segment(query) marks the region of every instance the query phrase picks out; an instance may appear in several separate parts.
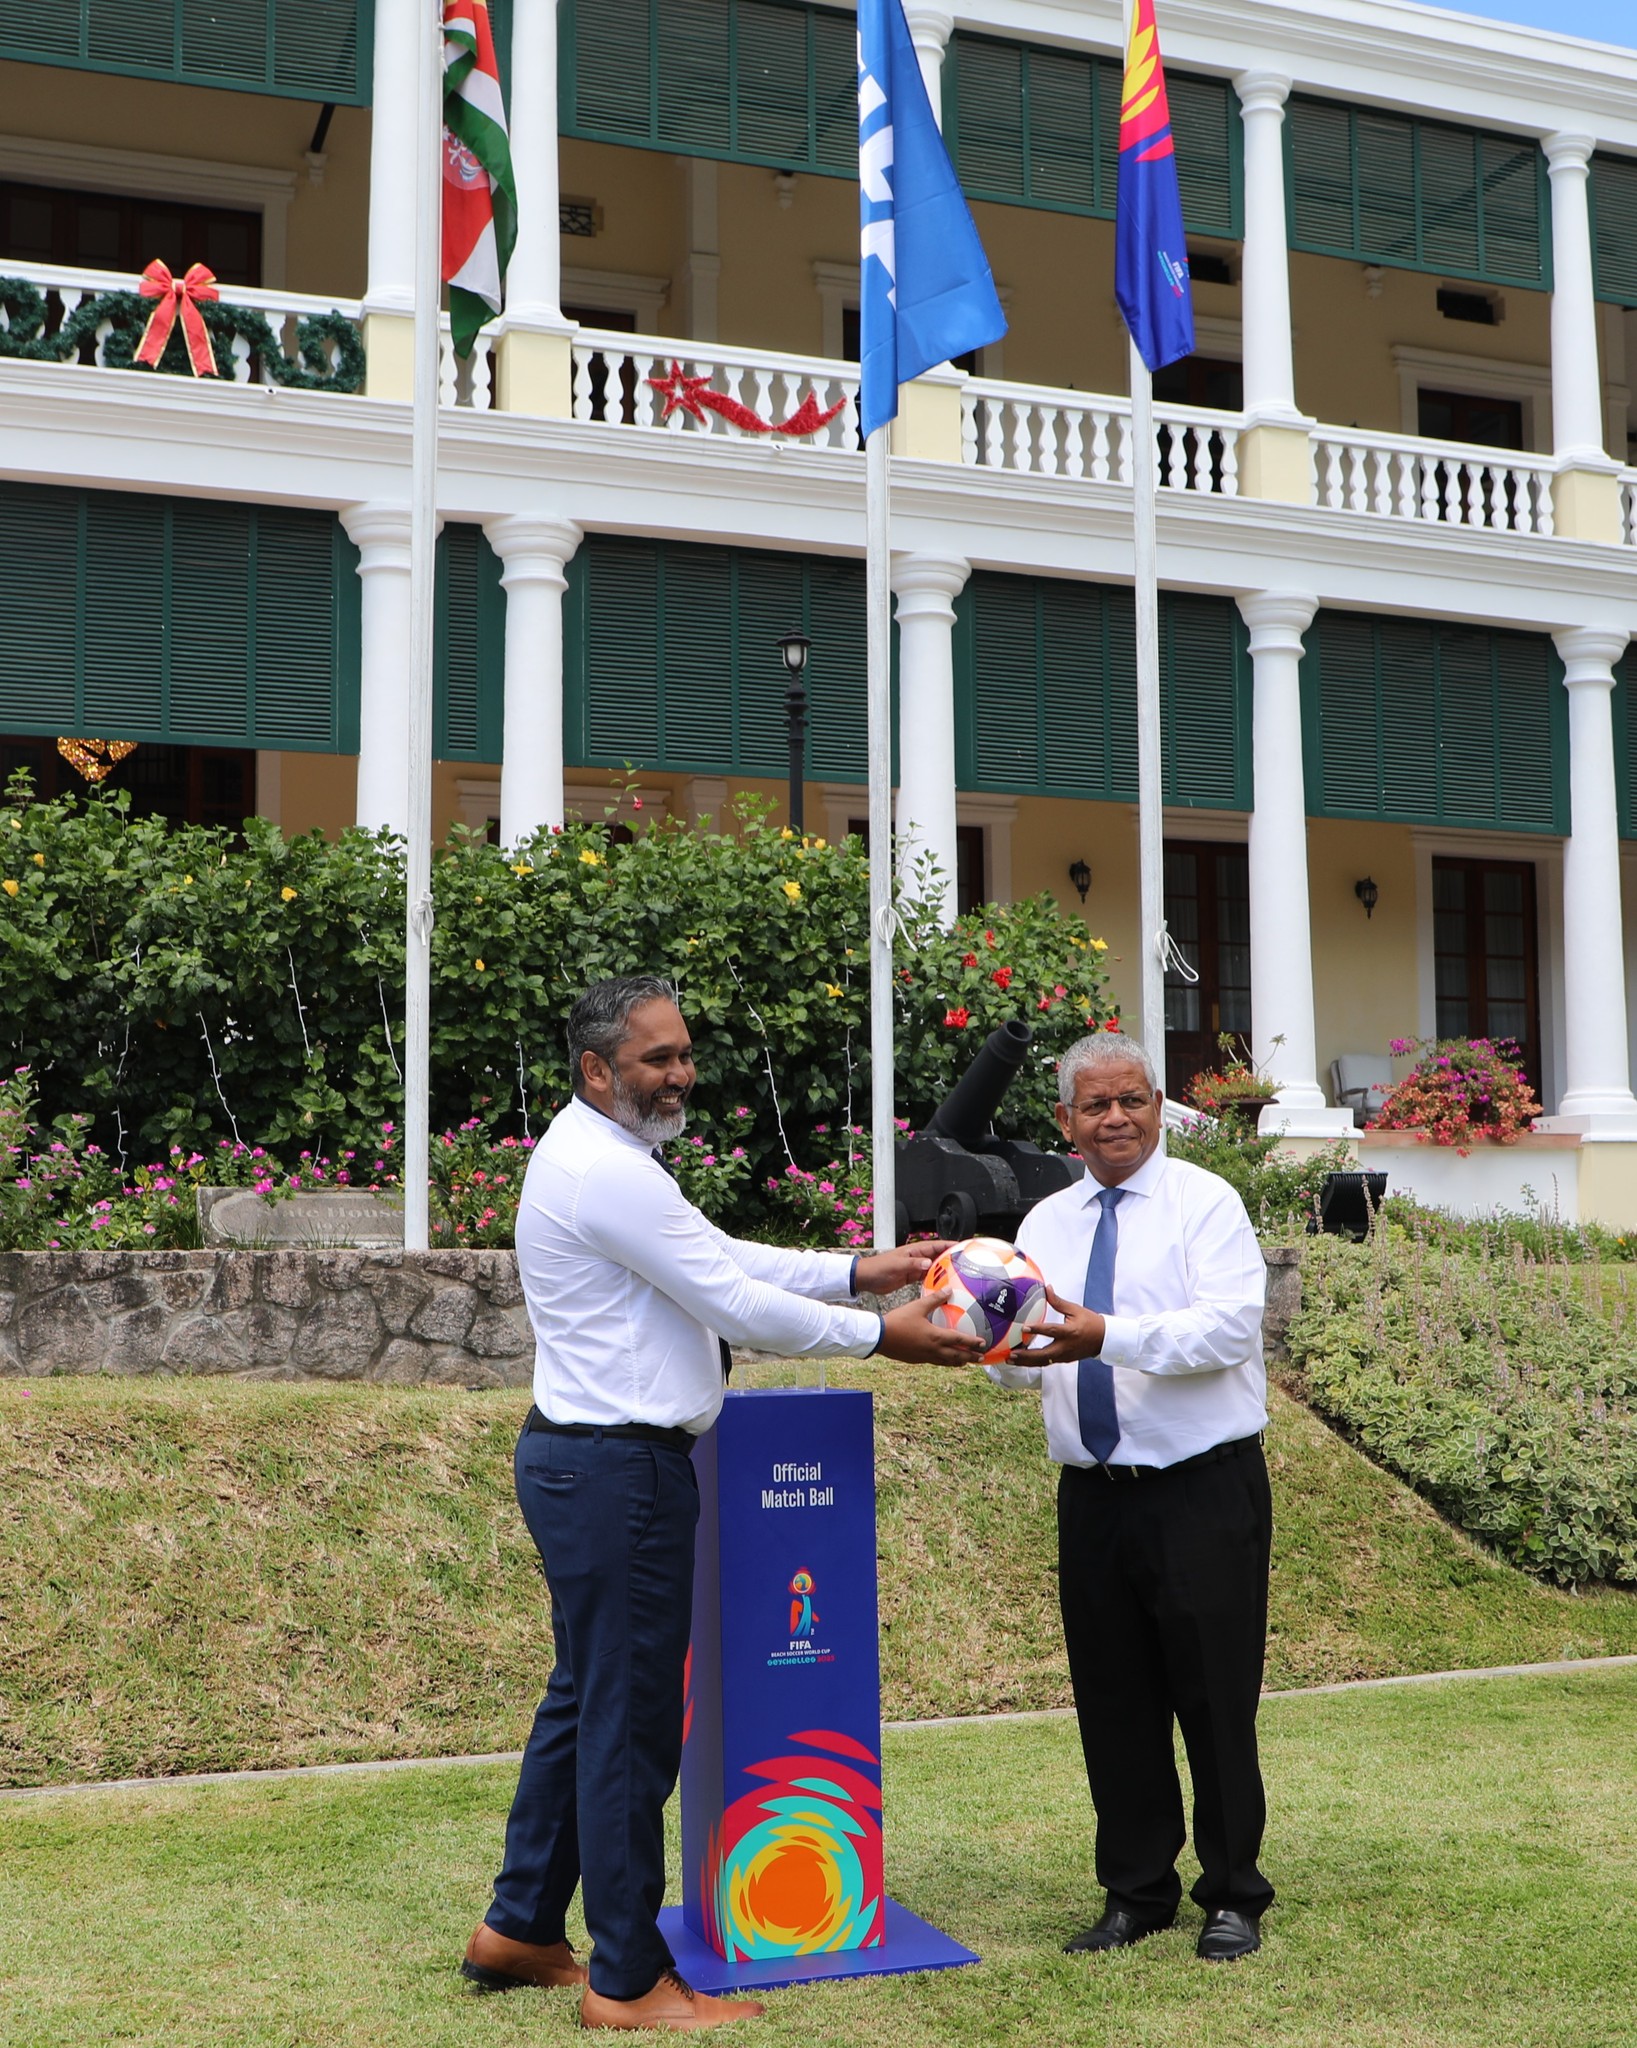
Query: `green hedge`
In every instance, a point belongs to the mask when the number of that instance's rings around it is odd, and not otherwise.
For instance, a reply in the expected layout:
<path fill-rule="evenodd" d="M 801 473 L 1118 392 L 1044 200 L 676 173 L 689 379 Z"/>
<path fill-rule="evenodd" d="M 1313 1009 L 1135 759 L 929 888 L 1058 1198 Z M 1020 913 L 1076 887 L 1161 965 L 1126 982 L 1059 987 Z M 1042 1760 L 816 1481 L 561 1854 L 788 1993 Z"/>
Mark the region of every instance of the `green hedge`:
<path fill-rule="evenodd" d="M 1303 1265 L 1303 1306 L 1288 1337 L 1295 1390 L 1385 1466 L 1416 1487 L 1456 1522 L 1526 1570 L 1563 1584 L 1599 1580 L 1637 1587 L 1637 1284 L 1630 1264 L 1534 1259 L 1515 1240 L 1474 1256 L 1385 1222 L 1364 1246 L 1323 1237 L 1312 1241 Z"/>
<path fill-rule="evenodd" d="M 132 818 L 122 798 L 34 802 L 19 778 L 0 807 L 0 1006 L 11 1067 L 29 1067 L 43 1120 L 89 1115 L 91 1136 L 129 1170 L 178 1145 L 208 1153 L 221 1138 L 270 1147 L 281 1158 L 378 1146 L 381 1123 L 401 1118 L 403 869 L 399 844 L 364 832 L 291 838 L 254 819 L 239 833 Z M 836 846 L 774 830 L 751 808 L 726 835 L 664 825 L 619 846 L 603 824 L 573 827 L 509 853 L 459 829 L 435 860 L 431 1043 L 433 1129 L 457 1126 L 475 1113 L 496 1130 L 536 1134 L 569 1089 L 562 1025 L 578 991 L 600 976 L 644 970 L 676 979 L 695 1035 L 701 1121 L 732 1128 L 753 1162 L 747 1195 L 794 1157 L 811 1166 L 830 1156 L 813 1126 L 868 1121 L 868 865 L 856 838 Z M 993 1025 L 1020 1014 L 1037 1026 L 1037 1051 L 1002 1108 L 1007 1131 L 1050 1140 L 1055 1058 L 1107 1009 L 1101 944 L 1044 897 L 984 911 L 948 932 L 908 902 L 896 951 L 895 1064 L 899 1115 L 923 1121 Z"/>

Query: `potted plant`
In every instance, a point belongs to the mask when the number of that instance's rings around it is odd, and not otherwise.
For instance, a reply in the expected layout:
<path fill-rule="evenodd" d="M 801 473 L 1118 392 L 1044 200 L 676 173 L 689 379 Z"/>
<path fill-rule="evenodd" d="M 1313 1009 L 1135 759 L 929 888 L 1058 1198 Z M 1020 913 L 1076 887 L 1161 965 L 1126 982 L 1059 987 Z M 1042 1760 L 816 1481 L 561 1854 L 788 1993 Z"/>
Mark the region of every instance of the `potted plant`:
<path fill-rule="evenodd" d="M 1513 1040 L 1461 1037 L 1437 1040 L 1397 1039 L 1390 1044 L 1394 1056 L 1416 1055 L 1415 1065 L 1390 1093 L 1374 1127 L 1417 1132 L 1423 1141 L 1454 1147 L 1464 1154 L 1472 1143 L 1487 1140 L 1508 1145 L 1529 1129 L 1541 1108 L 1522 1069 L 1519 1049 Z"/>
<path fill-rule="evenodd" d="M 1185 1091 L 1188 1102 L 1203 1113 L 1220 1119 L 1241 1121 L 1254 1127 L 1264 1106 L 1275 1099 L 1278 1084 L 1252 1060 L 1247 1043 L 1224 1031 L 1216 1036 L 1222 1065 L 1195 1075 Z M 1283 1042 L 1280 1036 L 1273 1040 L 1275 1048 Z"/>

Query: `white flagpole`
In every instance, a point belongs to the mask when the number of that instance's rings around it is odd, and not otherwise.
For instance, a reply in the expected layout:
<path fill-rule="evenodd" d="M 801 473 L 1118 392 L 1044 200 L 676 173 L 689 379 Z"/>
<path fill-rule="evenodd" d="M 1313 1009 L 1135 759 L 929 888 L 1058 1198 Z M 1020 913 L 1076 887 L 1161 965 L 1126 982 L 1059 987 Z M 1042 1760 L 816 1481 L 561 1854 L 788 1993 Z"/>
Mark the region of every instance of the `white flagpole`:
<path fill-rule="evenodd" d="M 1138 758 L 1140 882 L 1141 1040 L 1157 1070 L 1164 1071 L 1164 952 L 1162 739 L 1158 615 L 1156 514 L 1157 472 L 1150 373 L 1133 340 L 1129 348 L 1130 360 Z"/>
<path fill-rule="evenodd" d="M 410 0 L 420 15 L 417 73 L 415 298 L 411 478 L 410 666 L 407 682 L 408 784 L 407 801 L 404 1110 L 404 1235 L 407 1250 L 429 1248 L 429 1065 L 430 946 L 433 918 L 431 887 L 431 793 L 440 295 L 440 214 L 442 171 L 442 10 L 438 0 Z"/>
<path fill-rule="evenodd" d="M 881 425 L 869 435 L 866 446 L 867 743 L 869 782 L 870 1023 L 873 1244 L 875 1251 L 891 1250 L 896 1241 L 893 1009 L 893 864 L 891 801 L 892 748 L 889 559 L 889 425 Z"/>

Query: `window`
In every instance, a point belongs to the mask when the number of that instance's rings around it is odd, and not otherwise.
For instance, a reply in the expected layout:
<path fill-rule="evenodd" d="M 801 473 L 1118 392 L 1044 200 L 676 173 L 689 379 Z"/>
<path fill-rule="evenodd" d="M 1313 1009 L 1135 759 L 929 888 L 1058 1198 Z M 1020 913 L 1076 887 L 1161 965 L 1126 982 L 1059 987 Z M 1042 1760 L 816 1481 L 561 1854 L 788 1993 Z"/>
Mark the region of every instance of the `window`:
<path fill-rule="evenodd" d="M 1423 389 L 1418 394 L 1418 433 L 1426 438 L 1520 451 L 1524 448 L 1523 404 L 1521 400 L 1454 392 Z"/>
<path fill-rule="evenodd" d="M 1172 940 L 1198 979 L 1191 982 L 1171 966 L 1165 976 L 1165 1086 L 1167 1094 L 1181 1101 L 1194 1074 L 1219 1066 L 1218 1032 L 1246 1038 L 1251 1030 L 1248 856 L 1245 845 L 1168 840 L 1164 849 L 1164 914 Z"/>
<path fill-rule="evenodd" d="M 113 792 L 127 791 L 133 814 L 160 816 L 172 822 L 227 826 L 237 831 L 256 808 L 256 753 L 248 750 L 145 744 L 119 761 L 97 787 Z M 40 736 L 0 735 L 0 782 L 21 768 L 29 771 L 36 794 L 47 799 L 64 794 L 84 795 L 92 786 L 60 754 L 53 739 Z"/>
<path fill-rule="evenodd" d="M 203 261 L 223 284 L 256 287 L 262 283 L 262 218 L 259 213 L 173 200 L 162 200 L 0 181 L 0 258 L 104 271 L 136 273 L 159 256 L 179 275 L 192 262 Z"/>

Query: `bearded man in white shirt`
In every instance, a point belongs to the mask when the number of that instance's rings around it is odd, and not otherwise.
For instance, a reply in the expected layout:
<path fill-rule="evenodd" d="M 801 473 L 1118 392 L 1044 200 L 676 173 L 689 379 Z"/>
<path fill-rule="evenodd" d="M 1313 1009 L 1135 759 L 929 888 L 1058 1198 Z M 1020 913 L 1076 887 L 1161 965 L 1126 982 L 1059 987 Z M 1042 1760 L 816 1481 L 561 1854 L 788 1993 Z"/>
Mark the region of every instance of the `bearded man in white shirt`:
<path fill-rule="evenodd" d="M 1174 1862 L 1185 1841 L 1184 1804 L 1174 1759 L 1173 1721 L 1181 1727 L 1194 1788 L 1194 1845 L 1203 1871 L 1191 1894 L 1206 1913 L 1196 1952 L 1207 1960 L 1233 1960 L 1260 1947 L 1259 1921 L 1275 1896 L 1258 1866 L 1266 1809 L 1255 1734 L 1265 1648 L 1272 1513 L 1261 1435 L 1267 1421 L 1261 1335 L 1266 1266 L 1240 1197 L 1225 1180 L 1160 1150 L 1163 1098 L 1145 1050 L 1125 1034 L 1101 1033 L 1080 1040 L 1060 1061 L 1058 1124 L 1088 1170 L 1081 1181 L 1035 1206 L 1017 1239 L 1046 1275 L 1051 1315 L 1030 1333 L 1052 1341 L 989 1371 L 1005 1385 L 1039 1384 L 1050 1455 L 1059 1463 L 1060 1608 L 1096 1824 L 1096 1873 L 1107 1895 L 1103 1916 L 1067 1944 L 1069 1954 L 1123 1948 L 1173 1924 L 1182 1890 Z"/>
<path fill-rule="evenodd" d="M 686 1201 L 658 1151 L 681 1133 L 695 1074 L 690 1038 L 670 984 L 645 976 L 596 983 L 576 1002 L 567 1028 L 575 1097 L 554 1119 L 528 1165 L 515 1229 L 519 1272 L 537 1346 L 533 1405 L 516 1449 L 518 1503 L 541 1555 L 551 1599 L 555 1663 L 525 1751 L 491 1907 L 469 1942 L 463 1973 L 486 1990 L 582 1985 L 581 2023 L 591 2028 L 697 2030 L 760 2013 L 759 2003 L 697 1994 L 680 1976 L 656 1923 L 665 1888 L 663 1811 L 680 1769 L 698 1495 L 690 1449 L 721 1410 L 730 1341 L 793 1355 L 875 1354 L 911 1362 L 968 1364 L 982 1349 L 929 1317 L 946 1293 L 925 1296 L 884 1316 L 842 1303 L 858 1292 L 886 1293 L 923 1278 L 939 1243 L 870 1256 L 779 1249 L 731 1239 Z M 569 1950 L 564 1919 L 577 1885 L 594 1947 L 588 1971 Z"/>

